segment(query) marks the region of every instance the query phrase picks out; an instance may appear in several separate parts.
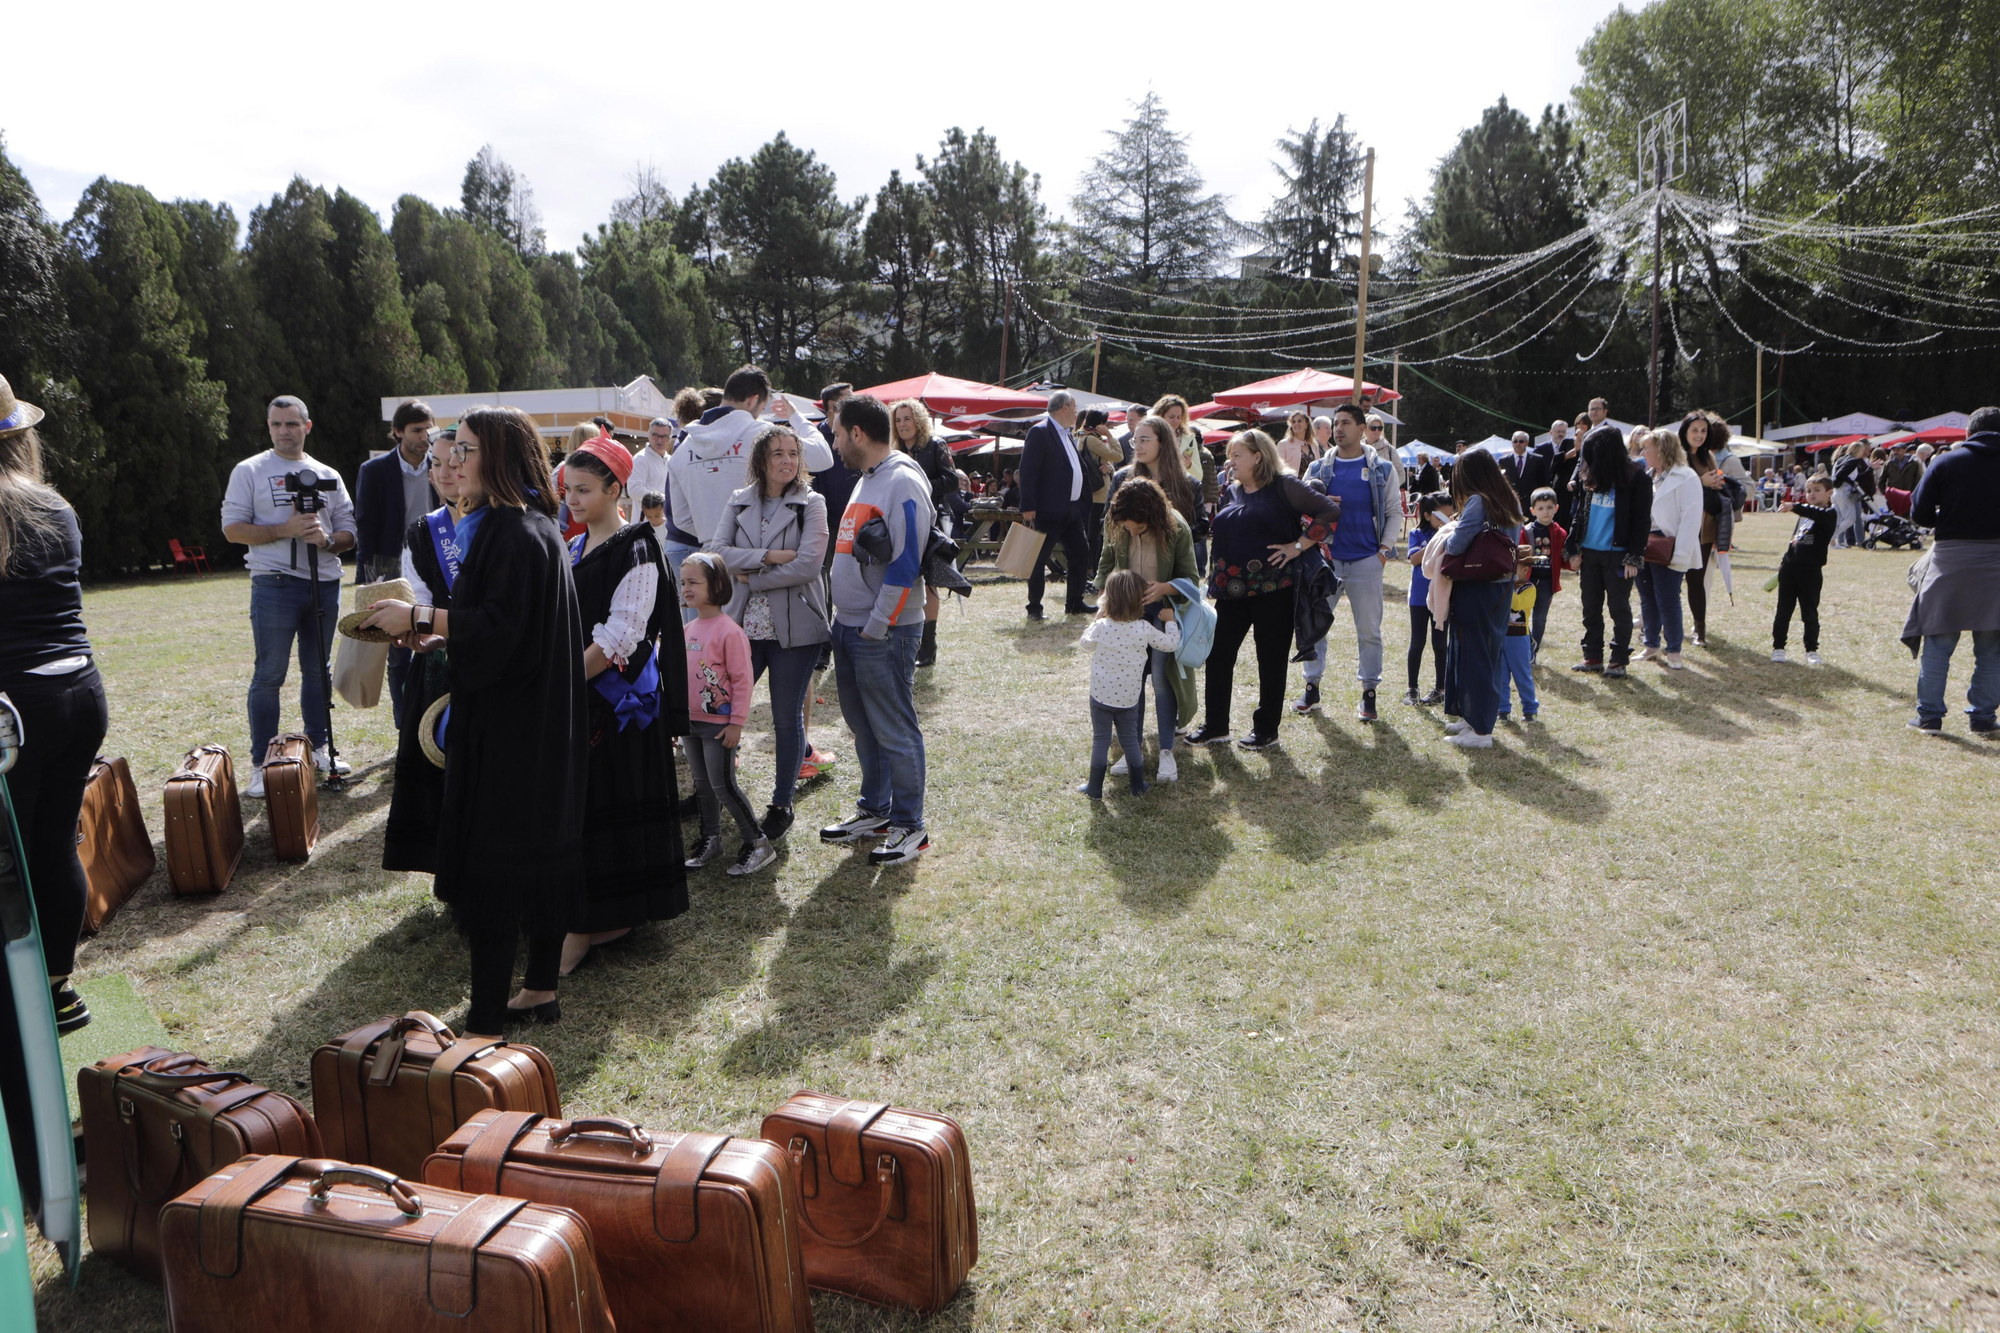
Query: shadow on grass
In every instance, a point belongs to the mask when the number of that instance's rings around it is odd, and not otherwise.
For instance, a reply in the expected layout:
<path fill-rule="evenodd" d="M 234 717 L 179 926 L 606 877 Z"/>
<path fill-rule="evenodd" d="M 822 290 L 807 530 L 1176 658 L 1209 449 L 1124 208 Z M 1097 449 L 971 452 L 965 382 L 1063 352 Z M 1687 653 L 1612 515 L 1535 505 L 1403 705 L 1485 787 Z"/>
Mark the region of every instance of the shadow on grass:
<path fill-rule="evenodd" d="M 1024 618 L 1019 624 L 1003 624 L 994 628 L 993 633 L 1000 638 L 1011 641 L 1016 651 L 1024 654 L 1043 653 L 1066 653 L 1075 650 L 1090 618 L 1086 616 L 1071 618 L 1053 614 L 1043 622 Z"/>
<path fill-rule="evenodd" d="M 1092 803 L 1087 840 L 1118 884 L 1121 903 L 1140 916 L 1157 919 L 1177 916 L 1189 910 L 1197 893 L 1213 879 L 1233 849 L 1233 841 L 1218 825 L 1222 803 L 1184 766 L 1180 781 L 1170 784 L 1154 783 L 1150 791 L 1137 798 L 1130 796 L 1125 778 L 1106 778 L 1106 800 Z M 1163 852 L 1160 835 L 1162 817 L 1170 822 L 1173 832 L 1171 847 Z M 1186 756 L 1194 747 L 1178 747 L 1175 754 Z"/>
<path fill-rule="evenodd" d="M 832 1049 L 875 1030 L 884 1018 L 912 1002 L 942 963 L 938 954 L 928 948 L 897 958 L 894 903 L 914 882 L 913 866 L 876 871 L 860 852 L 824 877 L 786 922 L 785 942 L 767 971 L 766 992 L 779 1011 L 759 1028 L 740 1037 L 721 1056 L 720 1067 L 735 1078 L 768 1075 L 794 1069 L 809 1051 Z"/>
<path fill-rule="evenodd" d="M 847 1296 L 823 1292 L 813 1292 L 814 1327 L 819 1333 L 933 1333 L 955 1333 L 980 1327 L 978 1318 L 980 1299 L 976 1269 L 948 1305 L 934 1315 L 876 1307 Z"/>

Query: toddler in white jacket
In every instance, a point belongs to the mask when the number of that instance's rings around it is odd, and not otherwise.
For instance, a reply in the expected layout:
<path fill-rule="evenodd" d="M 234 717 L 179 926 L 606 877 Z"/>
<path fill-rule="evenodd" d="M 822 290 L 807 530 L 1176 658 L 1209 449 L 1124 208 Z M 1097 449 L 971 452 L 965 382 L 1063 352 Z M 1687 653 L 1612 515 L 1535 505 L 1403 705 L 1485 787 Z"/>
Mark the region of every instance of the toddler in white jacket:
<path fill-rule="evenodd" d="M 1131 794 L 1140 795 L 1150 788 L 1143 776 L 1141 701 L 1143 682 L 1149 667 L 1148 650 L 1174 652 L 1180 645 L 1180 632 L 1169 601 L 1162 608 L 1163 627 L 1142 619 L 1146 581 L 1130 569 L 1111 575 L 1102 593 L 1098 615 L 1081 638 L 1092 650 L 1090 697 L 1093 743 L 1089 781 L 1077 789 L 1095 801 L 1101 798 L 1114 728 L 1129 770 Z"/>

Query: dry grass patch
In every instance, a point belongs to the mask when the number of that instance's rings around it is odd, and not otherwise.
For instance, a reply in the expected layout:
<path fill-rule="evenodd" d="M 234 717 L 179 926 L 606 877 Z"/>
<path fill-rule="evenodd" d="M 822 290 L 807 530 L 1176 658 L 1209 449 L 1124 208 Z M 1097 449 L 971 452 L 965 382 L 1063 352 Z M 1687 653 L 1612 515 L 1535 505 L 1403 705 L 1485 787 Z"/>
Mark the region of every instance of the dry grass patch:
<path fill-rule="evenodd" d="M 1183 751 L 1180 783 L 1092 805 L 1075 795 L 1088 745 L 1080 622 L 1024 623 L 1019 585 L 989 585 L 945 622 L 940 666 L 923 681 L 936 848 L 917 868 L 882 872 L 809 836 L 853 800 L 851 761 L 801 797 L 800 830 L 777 873 L 744 882 L 703 874 L 690 913 L 565 985 L 565 1023 L 541 1032 L 572 1108 L 751 1134 L 763 1112 L 800 1086 L 943 1110 L 963 1120 L 975 1151 L 983 1258 L 938 1328 L 1857 1329 L 2000 1329 L 1995 1172 L 1997 744 L 1906 734 L 1915 670 L 1898 643 L 1907 556 L 1838 551 L 1827 574 L 1825 668 L 1768 664 L 1769 575 L 1790 519 L 1754 517 L 1743 526 L 1735 605 L 1715 596 L 1711 642 L 1682 674 L 1643 667 L 1624 684 L 1570 675 L 1577 592 L 1555 602 L 1539 725 L 1505 727 L 1493 752 L 1444 747 L 1435 715 L 1398 703 L 1403 622 L 1392 614 L 1382 722 L 1352 721 L 1352 633 L 1337 626 L 1325 717 L 1285 719 L 1277 752 Z M 386 803 L 387 717 L 341 711 L 336 722 L 365 779 L 325 804 L 331 835 L 308 867 L 277 867 L 260 826 L 238 884 L 214 901 L 174 901 L 159 880 L 84 952 L 85 972 L 126 971 L 186 1047 L 290 1089 L 324 1037 L 404 1007 L 463 1012 L 463 953 L 421 880 L 375 870 Z M 250 649 L 242 580 L 224 577 L 96 590 L 86 607 L 112 687 L 113 751 L 129 754 L 147 802 L 188 744 L 241 738 Z M 41 1313 L 48 1328 L 132 1333 L 165 1327 L 158 1292 L 94 1260 L 75 1298 L 45 1277 Z M 919 1322 L 828 1297 L 816 1310 L 827 1331 L 913 1328 Z M 769 747 L 749 751 L 753 797 L 769 780 Z M 847 753 L 829 706 L 818 738 Z"/>

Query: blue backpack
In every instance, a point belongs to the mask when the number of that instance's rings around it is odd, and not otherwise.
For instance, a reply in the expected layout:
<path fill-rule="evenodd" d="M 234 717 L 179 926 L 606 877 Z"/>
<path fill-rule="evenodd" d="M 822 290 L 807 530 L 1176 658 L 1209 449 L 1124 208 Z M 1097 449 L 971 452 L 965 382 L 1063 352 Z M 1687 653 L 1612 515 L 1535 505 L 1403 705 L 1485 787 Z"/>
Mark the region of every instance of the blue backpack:
<path fill-rule="evenodd" d="M 1186 603 L 1176 613 L 1180 623 L 1180 643 L 1175 654 L 1177 664 L 1186 669 L 1198 668 L 1204 664 L 1211 650 L 1217 617 L 1215 611 L 1204 600 L 1200 589 L 1192 580 L 1176 579 L 1171 585 Z"/>

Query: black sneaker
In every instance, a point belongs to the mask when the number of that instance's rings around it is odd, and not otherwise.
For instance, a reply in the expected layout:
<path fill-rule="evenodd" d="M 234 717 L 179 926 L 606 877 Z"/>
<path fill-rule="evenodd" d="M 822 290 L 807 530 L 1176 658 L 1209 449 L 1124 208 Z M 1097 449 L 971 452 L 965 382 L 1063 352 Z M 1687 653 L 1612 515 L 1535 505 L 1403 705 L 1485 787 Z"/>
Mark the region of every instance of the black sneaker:
<path fill-rule="evenodd" d="M 794 822 L 795 816 L 792 808 L 770 805 L 759 824 L 767 840 L 774 843 L 783 839 Z"/>
<path fill-rule="evenodd" d="M 1605 679 L 1626 679 L 1628 674 L 1626 666 L 1622 664 L 1614 664 L 1604 668 L 1602 674 Z"/>
<path fill-rule="evenodd" d="M 849 843 L 866 838 L 882 836 L 890 826 L 888 818 L 858 813 L 846 821 L 822 828 L 820 832 L 821 841 L 829 843 Z"/>
<path fill-rule="evenodd" d="M 51 1000 L 55 1013 L 56 1026 L 59 1035 L 65 1035 L 89 1024 L 92 1017 L 83 998 L 66 982 L 51 987 Z"/>
<path fill-rule="evenodd" d="M 926 830 L 901 827 L 890 827 L 885 832 L 883 842 L 868 853 L 871 865 L 902 864 L 912 862 L 929 849 L 930 843 Z"/>
<path fill-rule="evenodd" d="M 1184 738 L 1189 744 L 1206 745 L 1226 744 L 1232 739 L 1227 728 L 1218 728 L 1204 722 L 1202 725 L 1184 734 Z"/>
<path fill-rule="evenodd" d="M 1941 734 L 1941 719 L 1926 719 L 1918 718 L 1910 721 L 1906 724 L 1908 728 L 1933 735 Z"/>
<path fill-rule="evenodd" d="M 1601 660 L 1585 660 L 1572 666 L 1572 672 L 1585 673 L 1604 673 L 1605 667 Z"/>
<path fill-rule="evenodd" d="M 1237 742 L 1241 748 L 1251 751 L 1262 751 L 1277 744 L 1279 738 L 1275 735 L 1261 735 L 1254 733 L 1241 739 Z"/>
<path fill-rule="evenodd" d="M 1977 734 L 1984 734 L 2000 732 L 2000 719 L 1984 721 L 1974 719 L 1969 724 L 1970 732 Z"/>
<path fill-rule="evenodd" d="M 1361 700 L 1357 707 L 1355 716 L 1358 720 L 1373 721 L 1377 719 L 1376 702 L 1376 691 L 1371 688 L 1363 691 Z"/>
<path fill-rule="evenodd" d="M 1308 713 L 1319 707 L 1321 699 L 1320 686 L 1315 682 L 1308 682 L 1305 686 L 1302 695 L 1290 705 L 1296 713 L 1303 714 Z"/>
<path fill-rule="evenodd" d="M 1404 700 L 1405 704 L 1411 706 L 1421 706 L 1424 701 L 1416 690 L 1412 689 L 1407 691 Z"/>
<path fill-rule="evenodd" d="M 1424 706 L 1435 706 L 1441 704 L 1445 697 L 1442 689 L 1435 688 L 1417 701 Z"/>

